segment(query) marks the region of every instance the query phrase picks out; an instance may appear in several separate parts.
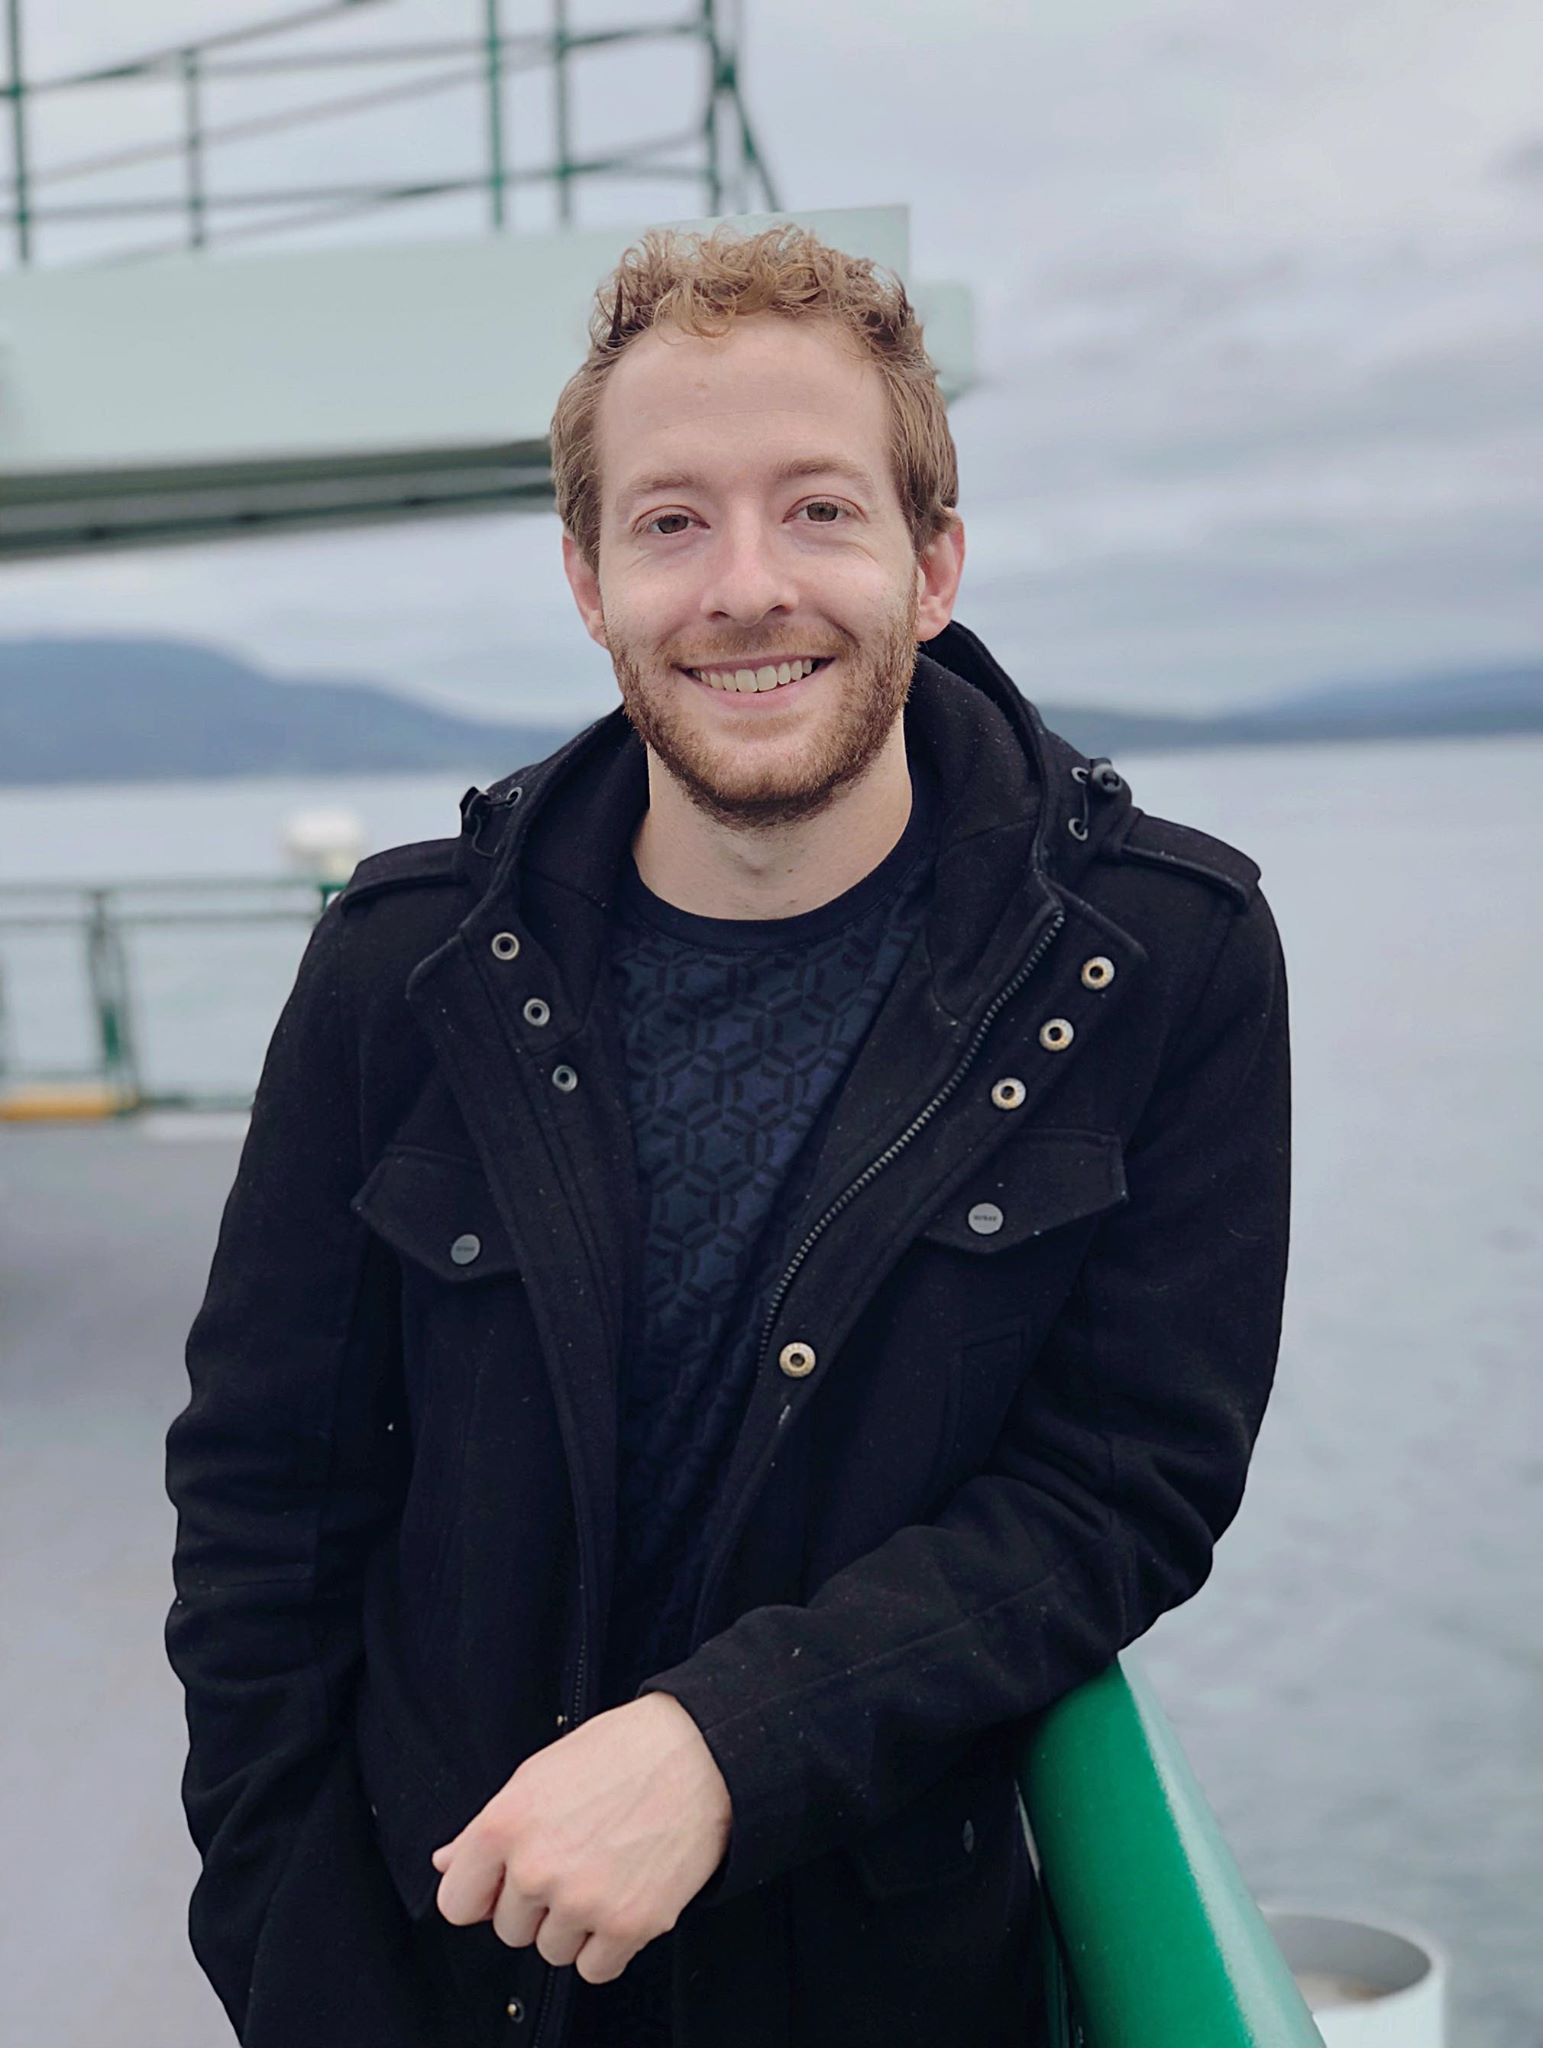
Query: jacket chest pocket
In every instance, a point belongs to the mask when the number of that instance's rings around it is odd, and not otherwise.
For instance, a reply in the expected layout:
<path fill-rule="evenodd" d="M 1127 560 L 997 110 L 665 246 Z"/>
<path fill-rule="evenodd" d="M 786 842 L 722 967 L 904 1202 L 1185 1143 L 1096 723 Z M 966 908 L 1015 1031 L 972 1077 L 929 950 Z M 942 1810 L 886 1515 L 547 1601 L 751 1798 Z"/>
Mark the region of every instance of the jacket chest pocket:
<path fill-rule="evenodd" d="M 1026 1131 L 981 1166 L 925 1224 L 918 1243 L 931 1258 L 932 1311 L 927 1321 L 942 1337 L 946 1375 L 945 1409 L 931 1470 L 929 1497 L 942 1498 L 983 1466 L 1034 1358 L 1064 1303 L 1101 1219 L 1128 1201 L 1122 1143 L 1114 1133 L 1068 1129 Z"/>
<path fill-rule="evenodd" d="M 529 1323 L 514 1250 L 482 1170 L 475 1161 L 412 1147 L 392 1147 L 383 1154 L 349 1206 L 396 1255 L 400 1284 L 400 1333 L 411 1475 L 398 1540 L 404 1599 L 423 1629 L 447 1628 L 455 1617 L 440 1593 L 461 1571 L 467 1542 L 468 1455 L 494 1431 L 486 1410 L 490 1392 L 506 1382 Z"/>

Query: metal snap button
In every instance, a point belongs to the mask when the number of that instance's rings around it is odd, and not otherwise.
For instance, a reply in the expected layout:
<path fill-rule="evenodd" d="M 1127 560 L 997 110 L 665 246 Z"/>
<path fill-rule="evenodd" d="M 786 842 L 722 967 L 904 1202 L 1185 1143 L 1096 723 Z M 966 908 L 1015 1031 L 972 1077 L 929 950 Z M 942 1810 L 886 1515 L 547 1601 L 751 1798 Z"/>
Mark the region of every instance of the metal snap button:
<path fill-rule="evenodd" d="M 554 1068 L 552 1075 L 552 1084 L 562 1092 L 571 1092 L 578 1086 L 578 1075 L 572 1067 L 565 1064 Z"/>
<path fill-rule="evenodd" d="M 508 961 L 516 957 L 520 949 L 520 941 L 516 934 L 507 931 L 495 934 L 491 941 L 491 950 L 499 960 Z"/>
<path fill-rule="evenodd" d="M 816 1355 L 812 1347 L 806 1343 L 795 1341 L 784 1346 L 779 1355 L 779 1364 L 785 1375 L 792 1377 L 804 1377 L 815 1369 Z"/>
<path fill-rule="evenodd" d="M 482 1248 L 480 1238 L 471 1232 L 456 1237 L 450 1248 L 450 1258 L 458 1265 L 467 1265 L 478 1257 Z"/>
<path fill-rule="evenodd" d="M 1072 1041 L 1074 1034 L 1073 1026 L 1068 1019 L 1058 1017 L 1047 1020 L 1039 1029 L 1039 1041 L 1045 1049 L 1056 1052 L 1066 1049 Z"/>
<path fill-rule="evenodd" d="M 506 2016 L 512 2021 L 518 2022 L 523 2020 L 525 2013 L 523 2001 L 517 1997 L 512 1997 L 506 2005 Z"/>
<path fill-rule="evenodd" d="M 1084 962 L 1081 969 L 1081 979 L 1084 985 L 1090 988 L 1099 989 L 1105 987 L 1114 977 L 1115 969 L 1111 960 L 1105 956 L 1094 956 Z"/>
<path fill-rule="evenodd" d="M 1003 1077 L 992 1086 L 991 1099 L 994 1105 L 1000 1109 L 1011 1111 L 1021 1107 L 1026 1097 L 1026 1089 L 1021 1080 L 1015 1077 Z"/>
<path fill-rule="evenodd" d="M 974 1232 L 981 1235 L 993 1235 L 1003 1227 L 1004 1215 L 1000 1207 L 993 1203 L 984 1202 L 974 1205 L 969 1211 L 967 1217 L 968 1226 Z"/>
<path fill-rule="evenodd" d="M 549 1021 L 551 1012 L 548 1004 L 539 997 L 532 997 L 523 1005 L 523 1016 L 528 1023 L 537 1027 L 545 1026 Z"/>
<path fill-rule="evenodd" d="M 964 1824 L 962 1832 L 962 1842 L 966 1853 L 972 1853 L 975 1840 L 975 1833 L 972 1820 L 967 1819 Z"/>

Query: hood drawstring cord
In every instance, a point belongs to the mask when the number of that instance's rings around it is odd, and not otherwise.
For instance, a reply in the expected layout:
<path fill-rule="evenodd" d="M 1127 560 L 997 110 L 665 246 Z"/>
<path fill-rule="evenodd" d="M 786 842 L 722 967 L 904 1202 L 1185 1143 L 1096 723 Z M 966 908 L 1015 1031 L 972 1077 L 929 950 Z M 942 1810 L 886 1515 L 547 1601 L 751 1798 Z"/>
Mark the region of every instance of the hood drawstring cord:
<path fill-rule="evenodd" d="M 481 834 L 494 810 L 510 808 L 520 800 L 523 793 L 522 785 L 514 785 L 506 795 L 495 798 L 473 785 L 463 796 L 460 803 L 463 832 L 471 829 L 471 849 L 489 860 L 495 857 L 494 851 L 481 845 Z"/>
<path fill-rule="evenodd" d="M 1113 795 L 1123 786 L 1123 780 L 1113 766 L 1109 756 L 1091 757 L 1088 766 L 1076 765 L 1070 769 L 1071 776 L 1081 787 L 1081 810 L 1078 816 L 1068 820 L 1068 829 L 1078 841 L 1086 841 L 1089 830 L 1089 811 L 1088 792 L 1090 783 L 1101 795 Z"/>

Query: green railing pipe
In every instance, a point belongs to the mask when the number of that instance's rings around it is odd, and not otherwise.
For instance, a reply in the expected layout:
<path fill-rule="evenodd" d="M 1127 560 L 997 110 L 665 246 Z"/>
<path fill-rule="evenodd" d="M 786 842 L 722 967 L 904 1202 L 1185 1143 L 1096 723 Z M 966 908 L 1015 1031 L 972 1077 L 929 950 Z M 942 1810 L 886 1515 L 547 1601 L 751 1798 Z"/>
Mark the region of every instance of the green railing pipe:
<path fill-rule="evenodd" d="M 1139 1670 L 1120 1660 L 1039 1715 L 1018 1752 L 1019 1788 L 1037 1857 L 1048 1918 L 1041 1929 L 1056 2048 L 1323 2048 L 1321 2035 L 1156 1698 Z"/>

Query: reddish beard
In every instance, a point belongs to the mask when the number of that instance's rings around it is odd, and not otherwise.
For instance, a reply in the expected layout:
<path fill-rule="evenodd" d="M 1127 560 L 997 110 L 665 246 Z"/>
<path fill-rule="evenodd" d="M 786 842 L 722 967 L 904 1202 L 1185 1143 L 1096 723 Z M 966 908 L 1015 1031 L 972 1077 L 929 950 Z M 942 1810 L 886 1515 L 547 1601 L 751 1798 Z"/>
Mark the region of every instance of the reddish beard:
<path fill-rule="evenodd" d="M 697 688 L 666 660 L 647 666 L 613 635 L 609 647 L 625 713 L 638 734 L 696 807 L 724 825 L 782 825 L 815 815 L 866 773 L 880 752 L 904 706 L 915 666 L 917 605 L 915 591 L 908 589 L 907 598 L 878 637 L 865 644 L 845 636 L 838 677 L 830 678 L 835 697 L 810 745 L 784 751 L 762 739 L 754 744 L 755 766 L 748 765 L 749 748 L 738 747 L 729 733 L 715 740 L 694 725 L 686 692 Z M 727 649 L 714 658 L 733 660 L 737 650 Z M 762 641 L 751 652 L 769 652 Z"/>

